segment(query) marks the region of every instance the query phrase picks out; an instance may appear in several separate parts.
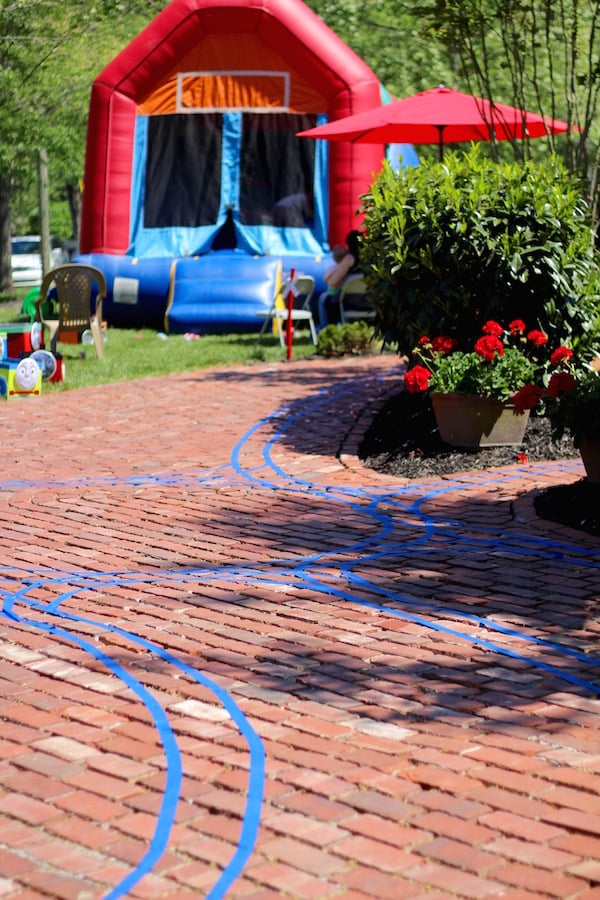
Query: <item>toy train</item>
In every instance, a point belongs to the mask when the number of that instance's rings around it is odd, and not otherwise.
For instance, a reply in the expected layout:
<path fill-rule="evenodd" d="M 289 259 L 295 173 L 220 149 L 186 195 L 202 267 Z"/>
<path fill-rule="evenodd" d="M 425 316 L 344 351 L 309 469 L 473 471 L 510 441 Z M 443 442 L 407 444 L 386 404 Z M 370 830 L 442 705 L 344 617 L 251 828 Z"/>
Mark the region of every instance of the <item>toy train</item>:
<path fill-rule="evenodd" d="M 51 352 L 44 349 L 42 345 L 42 333 L 39 323 L 27 324 L 15 324 L 0 325 L 0 399 L 12 399 L 22 397 L 40 396 L 42 389 L 42 380 L 59 381 L 64 379 L 64 366 L 62 360 L 55 357 Z"/>

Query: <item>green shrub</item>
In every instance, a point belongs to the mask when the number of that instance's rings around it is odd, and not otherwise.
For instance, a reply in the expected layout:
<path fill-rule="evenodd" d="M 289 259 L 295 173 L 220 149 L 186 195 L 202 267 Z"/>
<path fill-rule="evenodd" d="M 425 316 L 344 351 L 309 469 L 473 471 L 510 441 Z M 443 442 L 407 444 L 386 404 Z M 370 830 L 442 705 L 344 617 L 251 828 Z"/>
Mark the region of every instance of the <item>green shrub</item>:
<path fill-rule="evenodd" d="M 401 170 L 396 174 L 386 164 L 363 200 L 365 231 L 361 251 L 364 272 L 376 307 L 380 332 L 403 352 L 409 351 L 421 335 L 447 334 L 466 346 L 472 343 L 487 320 L 524 320 L 529 328 L 539 328 L 549 335 L 549 348 L 564 342 L 579 350 L 593 347 L 599 336 L 600 264 L 580 187 L 556 157 L 537 163 L 494 162 L 483 157 L 477 145 L 464 154 L 447 153 L 443 161 Z"/>
<path fill-rule="evenodd" d="M 342 325 L 328 325 L 319 332 L 316 351 L 320 355 L 328 357 L 350 355 L 363 355 L 373 351 L 373 326 L 368 324 L 364 321 L 359 320 L 354 322 Z"/>

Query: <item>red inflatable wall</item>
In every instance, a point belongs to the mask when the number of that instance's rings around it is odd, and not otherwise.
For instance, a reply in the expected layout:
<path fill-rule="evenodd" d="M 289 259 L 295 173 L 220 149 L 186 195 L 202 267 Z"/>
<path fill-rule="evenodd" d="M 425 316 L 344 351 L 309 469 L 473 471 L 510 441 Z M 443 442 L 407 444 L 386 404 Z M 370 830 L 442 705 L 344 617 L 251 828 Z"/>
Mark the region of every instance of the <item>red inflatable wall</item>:
<path fill-rule="evenodd" d="M 92 88 L 87 137 L 80 243 L 80 253 L 125 254 L 130 240 L 130 197 L 136 108 L 178 71 L 179 62 L 208 36 L 222 36 L 223 58 L 227 60 L 227 37 L 232 34 L 252 34 L 283 57 L 305 82 L 322 96 L 330 122 L 381 104 L 379 81 L 367 65 L 330 30 L 301 0 L 174 0 L 97 76 Z M 342 243 L 348 231 L 357 225 L 356 213 L 360 195 L 367 190 L 374 172 L 379 171 L 384 150 L 383 146 L 329 143 L 329 244 Z M 261 59 L 257 59 L 256 68 L 264 68 Z"/>

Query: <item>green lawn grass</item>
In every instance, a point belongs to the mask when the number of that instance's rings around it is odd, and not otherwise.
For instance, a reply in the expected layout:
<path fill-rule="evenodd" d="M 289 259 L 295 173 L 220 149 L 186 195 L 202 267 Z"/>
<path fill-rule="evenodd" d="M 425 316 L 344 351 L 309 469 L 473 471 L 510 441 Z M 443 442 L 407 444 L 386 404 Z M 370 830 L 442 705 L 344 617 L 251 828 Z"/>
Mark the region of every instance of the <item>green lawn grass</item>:
<path fill-rule="evenodd" d="M 259 341 L 257 333 L 243 334 L 205 335 L 189 341 L 182 335 L 170 335 L 162 337 L 153 329 L 124 329 L 107 327 L 104 360 L 98 360 L 94 345 L 89 346 L 59 343 L 58 350 L 64 357 L 65 381 L 56 384 L 44 383 L 43 392 L 47 393 L 112 382 L 129 381 L 147 377 L 224 365 L 250 365 L 259 361 L 273 361 L 286 359 L 286 349 L 282 348 L 278 337 L 271 332 L 266 333 Z M 293 359 L 304 358 L 314 355 L 315 350 L 307 330 L 299 329 L 294 332 Z M 27 320 L 20 314 L 20 303 L 4 295 L 5 302 L 0 302 L 0 324 Z"/>

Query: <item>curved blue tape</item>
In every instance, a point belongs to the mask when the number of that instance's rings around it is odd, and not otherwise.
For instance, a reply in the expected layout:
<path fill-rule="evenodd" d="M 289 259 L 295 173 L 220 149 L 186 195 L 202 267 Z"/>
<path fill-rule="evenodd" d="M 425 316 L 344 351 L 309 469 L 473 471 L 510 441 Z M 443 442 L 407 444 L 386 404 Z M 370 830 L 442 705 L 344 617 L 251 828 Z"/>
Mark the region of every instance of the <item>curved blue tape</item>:
<path fill-rule="evenodd" d="M 52 634 L 77 645 L 106 667 L 140 698 L 150 713 L 165 752 L 166 762 L 166 783 L 154 833 L 148 849 L 134 870 L 130 873 L 106 896 L 112 900 L 125 894 L 135 886 L 145 874 L 151 871 L 166 849 L 174 818 L 181 787 L 182 773 L 181 758 L 176 740 L 163 709 L 149 691 L 122 666 L 88 640 L 56 626 L 41 622 L 27 619 L 15 613 L 12 609 L 2 611 L 4 615 L 13 620 L 44 632 Z"/>
<path fill-rule="evenodd" d="M 101 623 L 91 619 L 53 609 L 52 614 L 63 620 L 94 626 L 121 636 L 154 654 L 209 689 L 226 710 L 248 743 L 250 756 L 248 792 L 238 845 L 234 854 L 207 896 L 214 900 L 222 897 L 239 876 L 251 855 L 257 839 L 264 790 L 265 768 L 265 751 L 261 740 L 229 693 L 210 679 L 154 644 L 117 626 Z M 1 612 L 8 618 L 49 633 L 55 634 L 78 645 L 92 655 L 131 688 L 148 708 L 163 743 L 167 764 L 166 784 L 154 834 L 150 847 L 135 868 L 113 889 L 107 894 L 105 900 L 115 900 L 129 892 L 154 866 L 166 849 L 180 795 L 182 770 L 178 745 L 163 709 L 147 690 L 119 664 L 89 641 L 56 626 L 24 618 L 13 611 L 14 601 L 9 597 Z M 47 607 L 35 601 L 27 600 L 29 607 L 46 612 Z M 68 592 L 62 600 L 73 597 L 79 590 L 91 588 L 88 584 Z M 103 587 L 111 586 L 105 581 L 101 581 Z"/>

